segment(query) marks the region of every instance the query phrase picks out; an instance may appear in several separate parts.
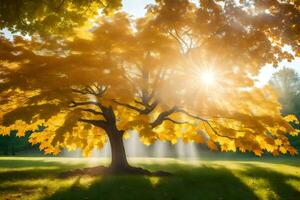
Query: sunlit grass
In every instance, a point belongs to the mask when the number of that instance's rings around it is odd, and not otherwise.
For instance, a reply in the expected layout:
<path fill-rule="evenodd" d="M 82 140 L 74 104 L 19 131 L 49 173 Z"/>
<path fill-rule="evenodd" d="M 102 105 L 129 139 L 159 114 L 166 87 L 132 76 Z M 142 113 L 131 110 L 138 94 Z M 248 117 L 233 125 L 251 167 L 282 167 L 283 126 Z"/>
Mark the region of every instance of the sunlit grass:
<path fill-rule="evenodd" d="M 294 159 L 265 159 L 261 161 L 188 161 L 174 159 L 142 158 L 129 159 L 132 165 L 140 166 L 152 170 L 164 170 L 174 173 L 171 177 L 116 176 L 105 177 L 76 177 L 65 179 L 59 179 L 58 174 L 63 171 L 78 168 L 89 167 L 99 165 L 108 165 L 109 159 L 56 158 L 44 157 L 35 158 L 33 157 L 0 157 L 0 199 L 117 199 L 159 199 L 167 199 L 171 200 L 182 199 L 261 199 L 265 200 L 270 199 L 284 199 L 297 200 L 300 196 L 300 160 Z"/>

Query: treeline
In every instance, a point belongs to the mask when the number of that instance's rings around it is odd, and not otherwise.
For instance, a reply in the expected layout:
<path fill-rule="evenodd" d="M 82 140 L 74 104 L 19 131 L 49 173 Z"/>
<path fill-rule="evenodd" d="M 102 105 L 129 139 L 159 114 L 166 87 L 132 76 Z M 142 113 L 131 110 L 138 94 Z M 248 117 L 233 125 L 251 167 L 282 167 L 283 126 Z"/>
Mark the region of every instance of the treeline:
<path fill-rule="evenodd" d="M 17 154 L 17 152 L 28 150 L 36 150 L 36 148 L 29 143 L 28 140 L 29 137 L 32 132 L 33 131 L 28 131 L 25 135 L 24 137 L 20 137 L 16 136 L 17 131 L 12 131 L 9 135 L 3 136 L 0 137 L 0 152 L 4 155 L 13 155 L 13 156 Z"/>
<path fill-rule="evenodd" d="M 28 151 L 34 152 L 38 152 L 39 150 L 37 146 L 35 145 L 34 147 L 30 142 L 29 144 L 29 139 L 30 135 L 34 132 L 42 132 L 46 127 L 42 124 L 38 126 L 36 130 L 29 130 L 25 132 L 25 136 L 23 137 L 21 137 L 17 136 L 17 134 L 18 130 L 14 130 L 9 133 L 9 134 L 4 136 L 0 136 L 0 155 L 10 155 L 14 156 L 15 155 L 19 152 Z"/>

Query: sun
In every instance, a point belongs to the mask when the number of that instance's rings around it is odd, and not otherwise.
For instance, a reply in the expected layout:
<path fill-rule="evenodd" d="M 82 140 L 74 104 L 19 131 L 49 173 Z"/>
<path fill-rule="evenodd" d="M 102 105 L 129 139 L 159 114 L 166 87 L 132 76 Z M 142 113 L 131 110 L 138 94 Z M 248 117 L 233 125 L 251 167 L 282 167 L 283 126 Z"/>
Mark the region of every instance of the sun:
<path fill-rule="evenodd" d="M 209 86 L 210 85 L 214 84 L 215 82 L 215 73 L 213 71 L 209 70 L 201 72 L 200 77 L 201 80 L 204 84 Z"/>

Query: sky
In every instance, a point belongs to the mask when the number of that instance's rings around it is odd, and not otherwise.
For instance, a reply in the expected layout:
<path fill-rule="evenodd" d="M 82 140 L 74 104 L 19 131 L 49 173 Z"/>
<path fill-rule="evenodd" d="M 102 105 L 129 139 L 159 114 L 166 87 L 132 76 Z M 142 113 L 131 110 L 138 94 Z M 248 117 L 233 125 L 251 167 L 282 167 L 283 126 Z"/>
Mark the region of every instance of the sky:
<path fill-rule="evenodd" d="M 146 10 L 145 8 L 147 4 L 153 3 L 156 1 L 154 0 L 123 0 L 122 2 L 123 6 L 123 10 L 131 15 L 135 17 L 141 17 L 145 14 Z"/>
<path fill-rule="evenodd" d="M 256 86 L 260 87 L 264 85 L 269 81 L 272 76 L 272 74 L 281 69 L 284 67 L 289 67 L 295 69 L 300 75 L 300 58 L 296 58 L 293 62 L 290 63 L 286 61 L 280 63 L 279 67 L 275 69 L 270 65 L 265 66 L 261 69 L 260 73 L 257 77 Z M 130 14 L 133 18 L 137 18 L 141 17 L 145 14 L 146 10 L 145 8 L 147 4 L 153 3 L 156 1 L 154 0 L 123 0 L 123 11 L 124 11 Z M 11 36 L 6 29 L 5 31 L 4 29 L 5 36 L 9 38 L 11 38 Z"/>

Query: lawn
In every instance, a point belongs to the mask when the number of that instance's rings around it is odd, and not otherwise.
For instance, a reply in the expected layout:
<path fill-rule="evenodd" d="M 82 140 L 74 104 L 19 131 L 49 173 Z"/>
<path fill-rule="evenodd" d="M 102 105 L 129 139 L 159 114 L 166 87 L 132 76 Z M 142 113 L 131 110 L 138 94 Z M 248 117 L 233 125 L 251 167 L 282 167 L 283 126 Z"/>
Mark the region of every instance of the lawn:
<path fill-rule="evenodd" d="M 152 199 L 175 200 L 182 199 L 186 200 L 193 199 L 213 200 L 238 199 L 246 200 L 265 199 L 300 200 L 300 159 L 294 158 L 265 159 L 261 160 L 257 159 L 248 161 L 244 160 L 229 160 L 225 161 L 219 160 L 184 161 L 173 159 L 157 159 L 149 158 L 129 159 L 133 165 L 140 166 L 152 170 L 164 170 L 174 173 L 169 177 L 122 176 L 84 177 L 76 177 L 65 179 L 59 179 L 58 174 L 63 171 L 76 168 L 108 164 L 107 160 L 99 159 L 63 158 L 41 157 L 0 157 L 0 199 L 36 199 L 53 200 L 78 199 L 82 200 L 87 199 L 115 200 L 128 199 Z"/>

